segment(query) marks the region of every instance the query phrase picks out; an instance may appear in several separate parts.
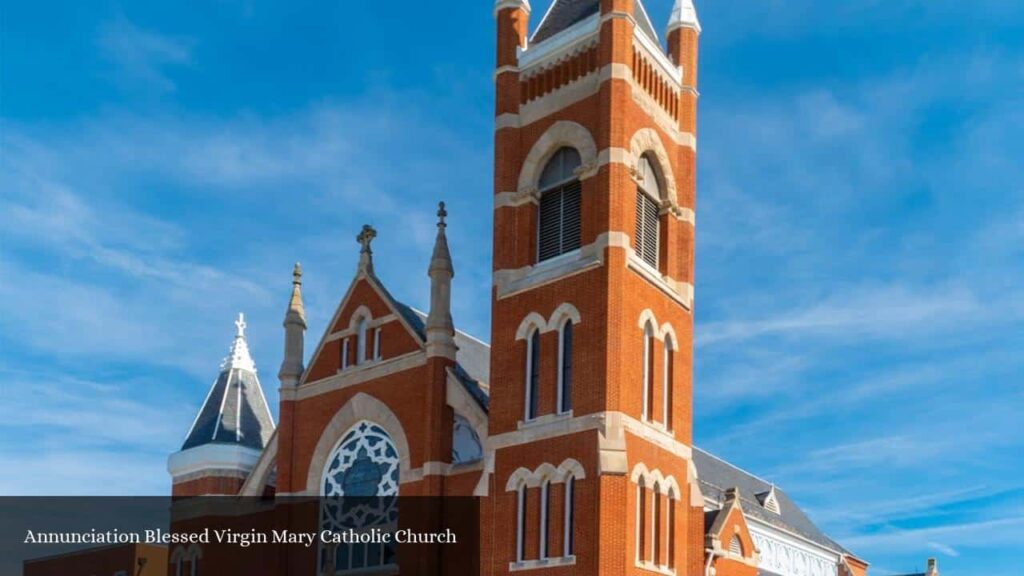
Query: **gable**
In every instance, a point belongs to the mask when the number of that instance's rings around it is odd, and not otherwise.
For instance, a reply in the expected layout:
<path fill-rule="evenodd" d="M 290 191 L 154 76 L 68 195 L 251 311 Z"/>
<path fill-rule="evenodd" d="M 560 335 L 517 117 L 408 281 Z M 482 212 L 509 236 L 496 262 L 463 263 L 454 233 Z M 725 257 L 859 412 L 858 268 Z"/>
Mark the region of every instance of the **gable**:
<path fill-rule="evenodd" d="M 328 328 L 318 344 L 302 382 L 312 382 L 335 375 L 343 367 L 343 362 L 347 357 L 349 365 L 355 365 L 359 320 L 366 320 L 366 355 L 371 358 L 379 340 L 381 358 L 391 358 L 420 350 L 423 346 L 423 336 L 417 328 L 410 323 L 405 307 L 395 301 L 374 276 L 359 273 L 335 311 Z"/>

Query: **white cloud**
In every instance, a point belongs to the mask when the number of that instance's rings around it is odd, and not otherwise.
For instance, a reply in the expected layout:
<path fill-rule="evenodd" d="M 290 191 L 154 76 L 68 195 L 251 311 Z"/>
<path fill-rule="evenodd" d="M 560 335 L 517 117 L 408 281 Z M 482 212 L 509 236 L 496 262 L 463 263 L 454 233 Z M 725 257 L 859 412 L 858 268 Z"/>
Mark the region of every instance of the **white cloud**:
<path fill-rule="evenodd" d="M 186 66 L 192 63 L 193 40 L 168 36 L 151 30 L 144 29 L 121 17 L 107 23 L 101 27 L 98 36 L 98 44 L 104 52 L 117 66 L 117 80 L 123 82 L 137 82 L 154 89 L 165 92 L 175 90 L 175 84 L 168 74 L 166 69 L 173 66 Z"/>
<path fill-rule="evenodd" d="M 870 286 L 829 297 L 820 302 L 807 304 L 761 319 L 713 322 L 701 325 L 697 337 L 699 346 L 704 347 L 716 344 L 743 341 L 769 335 L 837 338 L 843 340 L 860 340 L 866 338 L 905 338 L 926 331 L 931 332 L 961 321 L 980 312 L 981 306 L 970 291 L 962 288 L 932 286 L 912 289 L 898 285 L 894 286 Z"/>

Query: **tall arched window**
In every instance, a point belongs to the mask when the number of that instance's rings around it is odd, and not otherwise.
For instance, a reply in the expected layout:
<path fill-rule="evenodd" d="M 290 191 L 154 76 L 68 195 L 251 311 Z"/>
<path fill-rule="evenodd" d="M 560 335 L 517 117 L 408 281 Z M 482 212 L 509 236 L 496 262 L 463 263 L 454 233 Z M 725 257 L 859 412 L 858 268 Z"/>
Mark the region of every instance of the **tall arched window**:
<path fill-rule="evenodd" d="M 652 492 L 652 543 L 651 561 L 655 564 L 660 564 L 661 552 L 661 497 L 659 488 L 659 484 L 655 482 Z"/>
<path fill-rule="evenodd" d="M 655 339 L 653 326 L 649 323 L 645 325 L 643 337 L 643 400 L 642 415 L 643 419 L 648 421 L 653 419 L 652 409 L 654 390 L 654 345 Z"/>
<path fill-rule="evenodd" d="M 658 268 L 659 246 L 659 219 L 661 192 L 657 174 L 651 161 L 648 156 L 644 154 L 640 159 L 638 165 L 638 186 L 636 196 L 636 217 L 634 250 L 639 257 L 654 268 Z"/>
<path fill-rule="evenodd" d="M 540 329 L 534 328 L 527 342 L 526 367 L 526 375 L 525 420 L 531 420 L 537 417 L 539 408 L 540 351 Z"/>
<path fill-rule="evenodd" d="M 356 364 L 358 365 L 364 363 L 367 358 L 367 330 L 368 324 L 367 319 L 364 317 L 359 319 L 357 330 L 357 343 Z"/>
<path fill-rule="evenodd" d="M 574 555 L 574 514 L 575 492 L 575 476 L 569 475 L 565 482 L 565 501 L 563 541 L 563 556 L 567 557 Z"/>
<path fill-rule="evenodd" d="M 664 346 L 663 389 L 663 422 L 667 430 L 672 430 L 673 379 L 674 371 L 674 351 L 675 345 L 671 335 L 666 335 Z"/>
<path fill-rule="evenodd" d="M 563 323 L 560 330 L 558 400 L 560 413 L 568 413 L 572 408 L 573 350 L 573 323 L 571 319 L 566 319 Z"/>
<path fill-rule="evenodd" d="M 526 497 L 526 483 L 522 482 L 517 490 L 516 543 L 516 559 L 518 563 L 524 561 L 525 536 L 526 508 L 527 504 Z"/>
<path fill-rule="evenodd" d="M 636 533 L 637 550 L 636 552 L 637 562 L 643 562 L 646 558 L 646 538 L 647 524 L 646 501 L 646 492 L 643 478 L 641 478 L 637 486 L 637 506 Z"/>
<path fill-rule="evenodd" d="M 542 172 L 538 186 L 541 191 L 538 222 L 538 261 L 543 261 L 580 248 L 581 194 L 581 184 L 576 174 L 581 162 L 580 155 L 576 149 L 565 147 L 558 150 L 550 159 Z"/>
<path fill-rule="evenodd" d="M 675 519 L 675 504 L 676 496 L 674 491 L 671 491 L 666 501 L 666 546 L 667 566 L 669 570 L 674 570 L 675 566 L 675 561 L 674 557 L 675 553 L 675 529 L 674 525 Z"/>
<path fill-rule="evenodd" d="M 549 557 L 548 537 L 550 532 L 550 481 L 545 480 L 541 487 L 539 546 L 539 559 L 545 559 Z"/>

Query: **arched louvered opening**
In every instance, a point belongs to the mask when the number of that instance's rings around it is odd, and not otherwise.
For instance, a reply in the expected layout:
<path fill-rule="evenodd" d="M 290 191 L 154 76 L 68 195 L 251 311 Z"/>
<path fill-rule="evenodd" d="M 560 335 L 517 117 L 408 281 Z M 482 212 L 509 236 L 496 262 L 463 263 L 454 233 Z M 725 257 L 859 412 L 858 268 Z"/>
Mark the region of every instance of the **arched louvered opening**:
<path fill-rule="evenodd" d="M 538 186 L 540 193 L 540 201 L 538 223 L 538 245 L 537 258 L 538 262 L 547 260 L 580 248 L 581 201 L 581 184 L 576 173 L 581 164 L 581 159 L 578 151 L 570 147 L 563 147 L 552 156 L 543 170 Z"/>
<path fill-rule="evenodd" d="M 730 542 L 729 551 L 730 553 L 741 557 L 745 556 L 742 541 L 738 535 L 734 535 Z"/>
<path fill-rule="evenodd" d="M 636 255 L 652 267 L 657 269 L 659 265 L 660 217 L 660 205 L 662 194 L 658 173 L 649 155 L 644 155 L 639 160 L 637 170 L 636 215 L 634 248 Z"/>

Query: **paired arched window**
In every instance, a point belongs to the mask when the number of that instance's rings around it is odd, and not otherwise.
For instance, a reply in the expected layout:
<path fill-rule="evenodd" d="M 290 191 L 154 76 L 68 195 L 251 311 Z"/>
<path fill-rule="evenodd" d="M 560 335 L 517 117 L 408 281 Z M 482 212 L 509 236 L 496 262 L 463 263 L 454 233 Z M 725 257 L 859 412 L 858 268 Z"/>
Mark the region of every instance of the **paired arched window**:
<path fill-rule="evenodd" d="M 658 175 L 653 164 L 648 156 L 644 155 L 639 160 L 637 170 L 638 185 L 636 195 L 636 213 L 634 249 L 637 256 L 654 268 L 658 268 L 659 250 L 660 224 L 659 219 L 661 192 Z"/>
<path fill-rule="evenodd" d="M 506 483 L 506 491 L 515 493 L 515 562 L 523 564 L 519 569 L 532 568 L 549 564 L 553 560 L 563 562 L 575 555 L 575 504 L 578 481 L 587 478 L 582 465 L 574 459 L 566 459 L 557 468 L 549 463 L 542 463 L 534 472 L 521 467 L 513 473 Z"/>
<path fill-rule="evenodd" d="M 527 379 L 525 388 L 526 392 L 525 407 L 525 420 L 531 420 L 537 417 L 539 409 L 540 352 L 540 330 L 534 327 L 527 341 L 526 368 Z"/>
<path fill-rule="evenodd" d="M 559 366 L 558 395 L 558 413 L 568 413 L 572 408 L 573 351 L 573 321 L 568 318 L 562 322 L 559 334 Z"/>
<path fill-rule="evenodd" d="M 540 200 L 538 219 L 538 262 L 543 261 L 580 248 L 581 198 L 581 184 L 576 173 L 581 164 L 580 153 L 573 148 L 564 147 L 555 152 L 545 167 L 539 180 Z"/>
<path fill-rule="evenodd" d="M 676 512 L 675 507 L 677 498 L 676 489 L 671 486 L 671 478 L 664 480 L 665 484 L 658 480 L 653 480 L 653 486 L 648 490 L 648 480 L 641 476 L 637 480 L 636 545 L 636 560 L 638 565 L 655 566 L 663 570 L 674 571 L 675 541 L 675 530 L 674 525 Z"/>

